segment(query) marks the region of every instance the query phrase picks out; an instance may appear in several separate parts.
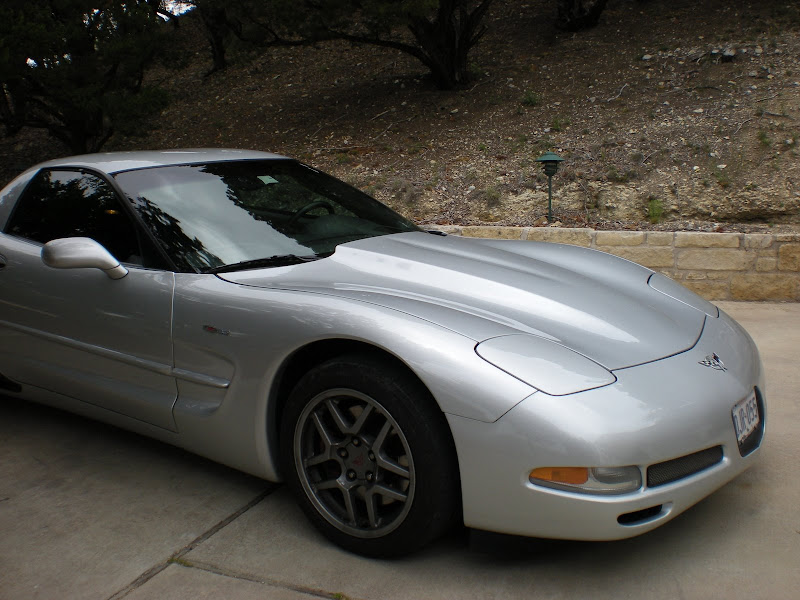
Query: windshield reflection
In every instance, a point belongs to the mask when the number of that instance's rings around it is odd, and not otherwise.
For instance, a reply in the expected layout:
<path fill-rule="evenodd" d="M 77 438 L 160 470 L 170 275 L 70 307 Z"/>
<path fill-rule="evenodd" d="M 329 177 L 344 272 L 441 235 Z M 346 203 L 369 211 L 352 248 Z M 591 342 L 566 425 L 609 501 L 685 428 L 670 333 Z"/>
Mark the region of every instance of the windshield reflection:
<path fill-rule="evenodd" d="M 339 243 L 398 232 L 418 230 L 416 226 L 365 194 L 329 176 L 291 160 L 260 160 L 227 162 L 142 169 L 117 174 L 116 179 L 131 201 L 135 209 L 160 243 L 181 269 L 198 272 L 269 257 L 329 255 Z"/>

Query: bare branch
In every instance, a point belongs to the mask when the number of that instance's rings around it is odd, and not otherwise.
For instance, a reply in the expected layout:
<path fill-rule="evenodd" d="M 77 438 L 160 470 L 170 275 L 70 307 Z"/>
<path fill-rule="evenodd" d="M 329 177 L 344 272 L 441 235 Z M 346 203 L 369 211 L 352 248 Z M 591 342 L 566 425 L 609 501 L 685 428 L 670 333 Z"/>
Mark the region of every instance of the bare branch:
<path fill-rule="evenodd" d="M 630 87 L 628 83 L 625 83 L 620 89 L 617 95 L 606 100 L 609 102 L 619 98 L 626 87 Z"/>
<path fill-rule="evenodd" d="M 741 123 L 736 130 L 733 135 L 739 134 L 738 133 L 745 124 L 753 120 L 753 118 L 749 118 Z"/>

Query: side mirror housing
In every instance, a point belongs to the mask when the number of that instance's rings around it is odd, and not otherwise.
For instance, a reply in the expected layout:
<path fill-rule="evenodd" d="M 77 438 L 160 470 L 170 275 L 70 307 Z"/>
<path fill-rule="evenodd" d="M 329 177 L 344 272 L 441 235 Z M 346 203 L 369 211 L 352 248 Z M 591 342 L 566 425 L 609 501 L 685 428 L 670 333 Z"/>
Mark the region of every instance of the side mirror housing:
<path fill-rule="evenodd" d="M 110 279 L 121 279 L 129 273 L 104 247 L 91 238 L 80 237 L 53 239 L 44 245 L 41 254 L 42 261 L 49 267 L 62 269 L 71 268 L 96 268 L 104 271 Z"/>

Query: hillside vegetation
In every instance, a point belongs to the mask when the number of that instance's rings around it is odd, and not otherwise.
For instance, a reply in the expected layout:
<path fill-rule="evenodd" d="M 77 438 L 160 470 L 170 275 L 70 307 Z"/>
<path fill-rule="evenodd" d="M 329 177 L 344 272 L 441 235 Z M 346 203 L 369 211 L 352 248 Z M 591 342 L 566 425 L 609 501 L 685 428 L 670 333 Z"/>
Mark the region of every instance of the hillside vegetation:
<path fill-rule="evenodd" d="M 547 206 L 547 181 L 534 159 L 551 149 L 566 159 L 553 181 L 555 215 L 562 225 L 607 228 L 668 228 L 730 230 L 797 227 L 800 223 L 800 7 L 795 0 L 725 2 L 721 0 L 610 0 L 596 28 L 572 34 L 555 29 L 552 2 L 496 0 L 484 21 L 489 31 L 470 56 L 473 83 L 459 91 L 439 91 L 427 80 L 422 65 L 392 50 L 333 42 L 311 47 L 275 48 L 259 55 L 246 48 L 232 49 L 229 69 L 207 76 L 211 60 L 199 25 L 188 17 L 176 31 L 168 66 L 152 70 L 147 77 L 168 89 L 172 103 L 135 136 L 113 136 L 107 150 L 220 146 L 267 150 L 293 156 L 357 185 L 420 223 L 461 224 L 543 225 Z M 25 132 L 0 141 L 2 181 L 35 162 L 69 152 L 40 133 Z"/>

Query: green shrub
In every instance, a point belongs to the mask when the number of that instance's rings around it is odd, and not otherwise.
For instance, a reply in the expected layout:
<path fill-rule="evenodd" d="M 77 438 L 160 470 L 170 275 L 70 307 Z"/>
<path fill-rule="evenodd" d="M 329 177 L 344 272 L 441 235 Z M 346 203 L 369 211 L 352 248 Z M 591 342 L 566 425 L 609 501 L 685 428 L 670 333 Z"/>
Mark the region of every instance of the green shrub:
<path fill-rule="evenodd" d="M 647 214 L 648 212 L 648 221 L 653 224 L 657 224 L 662 220 L 664 211 L 663 204 L 661 200 L 653 195 L 648 198 Z"/>

